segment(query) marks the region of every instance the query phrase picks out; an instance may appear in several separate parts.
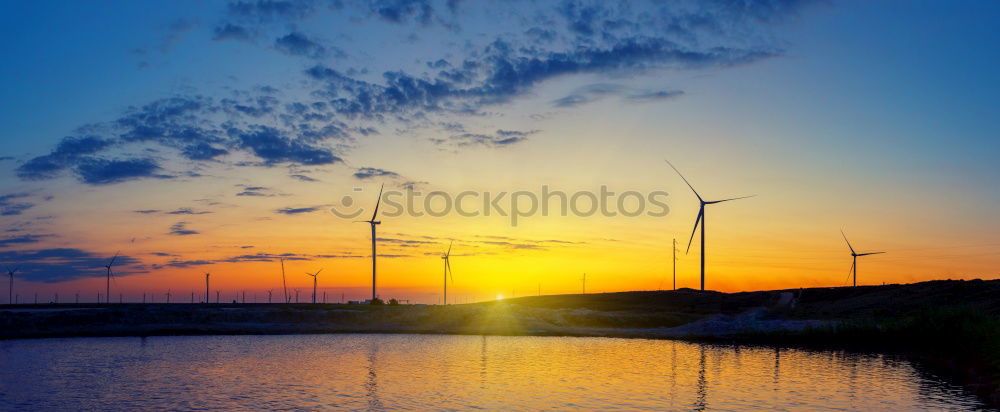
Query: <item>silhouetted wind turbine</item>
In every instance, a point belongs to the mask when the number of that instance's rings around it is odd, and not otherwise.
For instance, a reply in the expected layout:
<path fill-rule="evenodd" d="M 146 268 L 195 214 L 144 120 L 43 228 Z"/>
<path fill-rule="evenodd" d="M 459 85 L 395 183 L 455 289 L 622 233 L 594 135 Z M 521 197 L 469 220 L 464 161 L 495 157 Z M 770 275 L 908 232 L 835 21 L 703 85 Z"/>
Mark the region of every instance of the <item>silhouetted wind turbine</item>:
<path fill-rule="evenodd" d="M 376 225 L 378 225 L 382 222 L 376 220 L 382 192 L 385 184 L 382 184 L 377 200 L 373 215 L 371 219 L 366 221 L 355 221 L 361 223 L 362 222 L 369 223 L 371 228 L 372 254 L 372 298 L 371 302 L 374 303 L 377 297 L 376 290 L 376 259 L 377 255 L 376 250 Z"/>
<path fill-rule="evenodd" d="M 208 273 L 205 273 L 205 284 L 206 288 L 205 293 L 205 302 L 206 304 L 210 303 L 209 300 L 209 287 L 210 273 L 206 272 Z"/>
<path fill-rule="evenodd" d="M 314 285 L 312 297 L 312 303 L 315 304 L 318 302 L 316 301 L 317 295 L 317 290 L 318 274 L 324 269 L 321 269 L 314 273 L 310 273 L 306 272 L 307 275 L 313 277 L 314 281 Z"/>
<path fill-rule="evenodd" d="M 105 265 L 107 270 L 106 289 L 106 300 L 109 305 L 110 303 L 110 288 L 111 280 L 113 275 L 112 268 L 114 263 L 119 255 L 120 251 L 113 256 L 114 257 L 110 260 L 109 264 Z"/>
<path fill-rule="evenodd" d="M 451 242 L 447 251 L 442 257 L 444 264 L 444 279 L 443 300 L 443 304 L 447 306 L 447 286 L 449 275 L 451 273 L 452 282 L 453 284 L 453 273 L 450 267 L 450 253 L 452 246 Z"/>
<path fill-rule="evenodd" d="M 699 209 L 699 213 L 696 219 L 693 231 L 689 240 L 689 244 L 685 253 L 689 253 L 695 232 L 698 230 L 699 222 L 701 226 L 701 236 L 700 277 L 700 284 L 701 290 L 705 290 L 705 206 L 724 202 L 752 197 L 756 195 L 745 196 L 720 200 L 706 201 L 700 195 L 672 163 L 666 161 L 678 174 L 694 193 L 698 199 L 700 204 Z"/>
<path fill-rule="evenodd" d="M 874 252 L 856 253 L 850 243 L 846 237 L 842 229 L 841 231 L 843 236 L 851 252 L 852 258 L 852 264 L 851 269 L 849 272 L 849 276 L 853 275 L 853 286 L 857 287 L 857 268 L 856 264 L 857 260 L 857 257 L 878 254 L 883 254 L 887 252 Z"/>
<path fill-rule="evenodd" d="M 12 269 L 8 267 L 7 270 L 9 278 L 9 304 L 14 304 L 13 294 L 14 280 L 14 274 L 19 270 L 19 266 Z"/>
<path fill-rule="evenodd" d="M 281 266 L 282 276 L 282 280 L 284 296 L 285 304 L 290 303 L 290 298 L 287 287 L 284 264 L 284 257 L 279 258 Z"/>

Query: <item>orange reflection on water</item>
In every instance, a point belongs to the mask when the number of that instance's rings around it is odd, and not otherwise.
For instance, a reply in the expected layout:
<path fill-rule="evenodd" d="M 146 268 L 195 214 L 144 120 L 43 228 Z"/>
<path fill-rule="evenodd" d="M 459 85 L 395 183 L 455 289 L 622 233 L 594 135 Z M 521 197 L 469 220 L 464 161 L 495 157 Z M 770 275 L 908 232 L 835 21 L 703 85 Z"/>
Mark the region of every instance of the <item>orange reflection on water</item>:
<path fill-rule="evenodd" d="M 0 373 L 0 409 L 83 409 L 113 407 L 121 409 L 175 409 L 179 408 L 258 409 L 342 408 L 357 409 L 470 409 L 533 410 L 545 408 L 707 410 L 787 409 L 802 410 L 857 410 L 966 409 L 980 406 L 973 397 L 916 369 L 907 361 L 878 355 L 763 347 L 720 346 L 669 341 L 597 338 L 411 335 L 294 335 L 286 336 L 226 336 L 30 340 L 0 342 L 0 360 L 6 366 Z"/>

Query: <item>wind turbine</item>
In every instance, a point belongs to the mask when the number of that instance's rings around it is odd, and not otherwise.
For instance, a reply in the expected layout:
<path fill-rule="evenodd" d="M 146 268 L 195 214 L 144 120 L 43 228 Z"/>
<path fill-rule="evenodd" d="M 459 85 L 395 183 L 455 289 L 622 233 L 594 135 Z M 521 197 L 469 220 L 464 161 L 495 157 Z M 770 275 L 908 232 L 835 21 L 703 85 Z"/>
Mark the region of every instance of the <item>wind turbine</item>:
<path fill-rule="evenodd" d="M 108 264 L 104 266 L 107 268 L 106 291 L 106 300 L 109 305 L 110 303 L 110 284 L 113 276 L 112 267 L 118 256 L 120 252 L 118 250 Z"/>
<path fill-rule="evenodd" d="M 210 273 L 206 272 L 208 273 L 205 273 L 205 283 L 206 287 L 205 296 L 205 302 L 206 304 L 210 303 L 209 300 L 209 287 Z"/>
<path fill-rule="evenodd" d="M 310 273 L 306 272 L 307 275 L 313 277 L 314 281 L 314 285 L 312 297 L 312 303 L 316 305 L 317 290 L 318 274 L 324 269 L 321 269 L 314 273 Z"/>
<path fill-rule="evenodd" d="M 284 263 L 284 258 L 283 257 L 279 258 L 281 266 L 282 276 L 282 280 L 285 302 L 286 304 L 291 302 L 290 301 L 290 297 L 287 288 L 285 272 Z"/>
<path fill-rule="evenodd" d="M 376 290 L 376 234 L 376 226 L 382 223 L 375 220 L 377 216 L 384 184 L 380 185 L 380 191 L 377 200 L 373 215 L 371 219 L 366 221 L 355 221 L 359 223 L 362 222 L 369 223 L 371 228 L 372 254 L 372 298 L 371 302 L 374 303 L 377 297 Z"/>
<path fill-rule="evenodd" d="M 19 266 L 12 269 L 8 267 L 7 270 L 9 278 L 9 304 L 14 304 L 13 296 L 14 278 L 14 274 L 19 270 Z"/>
<path fill-rule="evenodd" d="M 849 278 L 853 273 L 853 286 L 857 287 L 857 257 L 864 256 L 879 254 L 883 254 L 887 252 L 874 252 L 856 253 L 850 243 L 846 237 L 842 229 L 841 231 L 843 236 L 851 252 L 852 258 L 852 264 L 851 268 L 849 272 Z"/>
<path fill-rule="evenodd" d="M 699 213 L 696 219 L 693 231 L 689 240 L 689 244 L 685 253 L 689 253 L 695 232 L 696 232 L 700 222 L 701 228 L 701 238 L 700 245 L 701 249 L 700 260 L 700 282 L 701 290 L 705 291 L 705 206 L 724 202 L 752 197 L 756 195 L 745 196 L 720 200 L 705 201 L 700 195 L 672 163 L 666 161 L 678 174 L 694 193 L 698 199 L 700 204 L 699 209 Z"/>
<path fill-rule="evenodd" d="M 442 257 L 444 264 L 444 279 L 443 300 L 443 304 L 447 306 L 447 286 L 449 274 L 451 274 L 452 283 L 454 282 L 453 277 L 453 273 L 450 267 L 450 253 L 452 246 L 451 242 L 447 251 Z"/>

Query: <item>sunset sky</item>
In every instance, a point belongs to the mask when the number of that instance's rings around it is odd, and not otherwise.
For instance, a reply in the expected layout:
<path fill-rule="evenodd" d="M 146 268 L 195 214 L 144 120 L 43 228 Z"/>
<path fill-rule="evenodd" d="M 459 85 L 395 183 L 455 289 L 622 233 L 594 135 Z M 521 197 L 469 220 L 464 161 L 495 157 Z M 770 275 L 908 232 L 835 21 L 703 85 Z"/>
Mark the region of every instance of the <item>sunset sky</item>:
<path fill-rule="evenodd" d="M 318 281 L 330 300 L 367 298 L 371 280 L 370 241 L 367 220 L 381 184 L 391 191 L 462 193 L 541 192 L 543 186 L 565 192 L 666 192 L 667 216 L 525 216 L 513 224 L 510 216 L 382 216 L 379 228 L 379 295 L 426 303 L 440 301 L 443 253 L 453 240 L 451 302 L 515 295 L 579 292 L 586 272 L 588 292 L 670 289 L 672 239 L 678 242 L 677 287 L 698 287 L 698 237 L 685 254 L 698 209 L 697 199 L 667 162 L 673 162 L 706 200 L 752 195 L 756 197 L 707 207 L 707 289 L 728 291 L 846 285 L 852 257 L 839 231 L 844 230 L 857 250 L 888 252 L 859 259 L 858 284 L 1000 277 L 1000 69 L 1000 3 L 985 1 L 866 1 L 728 0 L 663 2 L 338 0 L 128 1 L 3 2 L 0 6 L 3 63 L 0 68 L 0 264 L 21 268 L 14 288 L 23 303 L 32 297 L 93 300 L 104 288 L 105 263 L 120 250 L 113 296 L 136 301 L 144 292 L 186 301 L 193 290 L 201 297 L 205 271 L 226 301 L 241 290 L 261 301 L 282 286 L 277 256 L 284 256 L 289 285 L 307 299 L 313 281 L 304 272 L 325 269 Z M 356 220 L 337 217 L 330 209 L 364 211 Z"/>

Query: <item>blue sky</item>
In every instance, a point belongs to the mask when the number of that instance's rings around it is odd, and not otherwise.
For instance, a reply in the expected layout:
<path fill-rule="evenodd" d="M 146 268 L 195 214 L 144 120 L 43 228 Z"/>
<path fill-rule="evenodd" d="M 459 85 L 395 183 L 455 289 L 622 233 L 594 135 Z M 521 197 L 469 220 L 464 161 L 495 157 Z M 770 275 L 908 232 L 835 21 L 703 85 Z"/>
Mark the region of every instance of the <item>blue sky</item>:
<path fill-rule="evenodd" d="M 0 223 L 10 236 L 0 246 L 8 260 L 38 260 L 39 253 L 61 248 L 90 253 L 94 239 L 150 243 L 134 250 L 135 273 L 151 274 L 185 250 L 174 239 L 182 232 L 189 242 L 226 243 L 234 222 L 280 210 L 321 211 L 353 187 L 387 180 L 391 186 L 447 190 L 529 187 L 553 183 L 576 188 L 607 182 L 647 189 L 685 190 L 661 161 L 670 156 L 712 192 L 739 194 L 749 190 L 771 200 L 734 214 L 733 227 L 747 227 L 750 221 L 786 221 L 754 234 L 756 241 L 783 240 L 783 230 L 814 240 L 818 233 L 832 233 L 829 248 L 838 247 L 837 229 L 854 225 L 898 248 L 937 246 L 906 242 L 927 235 L 947 245 L 984 245 L 996 241 L 1000 144 L 998 122 L 1000 7 L 996 2 L 732 0 L 660 2 L 338 1 L 244 0 L 218 1 L 5 2 L 0 7 L 3 63 L 0 67 L 0 157 Z M 92 221 L 125 221 L 145 210 L 204 210 L 206 214 L 143 215 L 150 233 L 94 235 Z M 996 258 L 975 254 L 975 264 L 893 269 L 928 276 L 983 273 L 996 265 Z M 662 230 L 688 237 L 690 211 L 684 202 Z M 274 195 L 247 205 L 246 187 L 267 187 Z M 38 269 L 39 280 L 79 278 Z M 336 241 L 352 245 L 366 236 L 361 232 Z M 247 237 L 255 247 L 281 242 Z M 279 211 L 266 219 L 300 219 Z M 483 232 L 511 234 L 487 224 Z"/>

